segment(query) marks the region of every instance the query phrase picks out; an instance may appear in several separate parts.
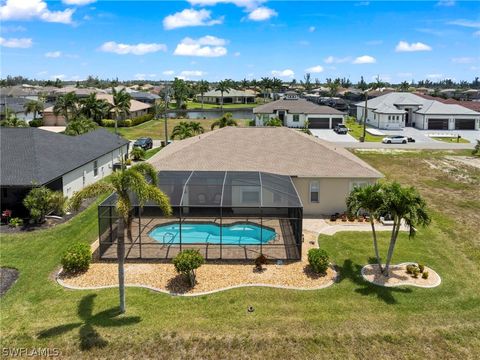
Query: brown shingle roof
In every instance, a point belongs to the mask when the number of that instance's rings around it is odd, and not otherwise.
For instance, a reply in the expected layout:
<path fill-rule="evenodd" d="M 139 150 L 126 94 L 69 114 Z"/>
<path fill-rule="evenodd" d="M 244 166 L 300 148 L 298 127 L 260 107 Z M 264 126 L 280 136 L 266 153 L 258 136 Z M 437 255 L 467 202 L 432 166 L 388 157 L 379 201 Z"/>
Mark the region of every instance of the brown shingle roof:
<path fill-rule="evenodd" d="M 307 177 L 371 178 L 378 178 L 383 177 L 378 171 L 343 148 L 336 148 L 334 145 L 298 131 L 284 127 L 255 127 L 245 128 L 227 127 L 173 143 L 148 160 L 157 170 L 235 171 L 260 171 L 292 176 Z"/>
<path fill-rule="evenodd" d="M 326 106 L 318 105 L 310 101 L 303 99 L 293 99 L 291 100 L 281 99 L 254 108 L 253 111 L 255 113 L 265 113 L 269 114 L 273 113 L 277 110 L 286 110 L 290 113 L 297 114 L 311 114 L 342 115 L 343 113 L 336 109 Z"/>

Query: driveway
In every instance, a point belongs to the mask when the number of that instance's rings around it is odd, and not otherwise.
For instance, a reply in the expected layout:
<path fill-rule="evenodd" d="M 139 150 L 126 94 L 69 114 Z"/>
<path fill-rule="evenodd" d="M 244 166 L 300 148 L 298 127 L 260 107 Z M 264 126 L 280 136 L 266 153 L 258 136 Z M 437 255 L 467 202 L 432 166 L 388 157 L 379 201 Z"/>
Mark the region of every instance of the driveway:
<path fill-rule="evenodd" d="M 342 135 L 338 134 L 331 129 L 310 129 L 313 135 L 320 139 L 325 140 L 331 142 L 359 142 L 354 137 L 349 134 Z"/>
<path fill-rule="evenodd" d="M 423 143 L 438 143 L 439 141 L 435 140 L 427 135 L 435 134 L 458 135 L 465 139 L 466 139 L 472 143 L 476 143 L 476 139 L 480 139 L 480 131 L 476 130 L 421 130 L 411 127 L 407 127 L 402 130 L 379 130 L 387 135 L 402 135 L 414 138 L 416 142 Z"/>

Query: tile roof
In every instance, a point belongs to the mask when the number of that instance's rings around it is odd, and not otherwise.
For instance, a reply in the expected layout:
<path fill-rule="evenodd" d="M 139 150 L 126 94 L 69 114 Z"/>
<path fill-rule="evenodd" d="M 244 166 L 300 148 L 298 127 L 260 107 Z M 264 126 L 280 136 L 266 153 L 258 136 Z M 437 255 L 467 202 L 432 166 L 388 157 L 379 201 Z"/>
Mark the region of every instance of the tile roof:
<path fill-rule="evenodd" d="M 281 99 L 269 103 L 258 106 L 253 109 L 253 113 L 265 113 L 269 114 L 273 113 L 277 110 L 286 110 L 290 113 L 297 114 L 314 114 L 337 115 L 343 115 L 344 113 L 331 107 L 319 105 L 307 100 L 303 99 Z"/>
<path fill-rule="evenodd" d="M 183 140 L 174 142 L 158 153 L 148 161 L 159 170 L 233 171 L 261 171 L 284 175 L 303 177 L 364 178 L 379 178 L 383 175 L 366 163 L 345 149 L 335 147 L 334 145 L 296 130 L 283 127 L 252 127 L 246 128 L 227 127 Z"/>

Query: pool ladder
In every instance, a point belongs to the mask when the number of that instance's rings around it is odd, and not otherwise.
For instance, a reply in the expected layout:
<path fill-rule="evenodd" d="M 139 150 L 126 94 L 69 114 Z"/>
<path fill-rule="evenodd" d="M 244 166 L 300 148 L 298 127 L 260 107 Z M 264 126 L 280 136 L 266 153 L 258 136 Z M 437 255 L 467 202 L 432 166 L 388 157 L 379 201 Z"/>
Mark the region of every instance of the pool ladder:
<path fill-rule="evenodd" d="M 163 235 L 163 240 L 162 238 L 163 245 L 172 243 L 174 238 L 175 238 L 175 235 L 172 233 L 168 232 Z M 170 240 L 167 243 L 165 240 L 167 235 L 171 236 Z"/>

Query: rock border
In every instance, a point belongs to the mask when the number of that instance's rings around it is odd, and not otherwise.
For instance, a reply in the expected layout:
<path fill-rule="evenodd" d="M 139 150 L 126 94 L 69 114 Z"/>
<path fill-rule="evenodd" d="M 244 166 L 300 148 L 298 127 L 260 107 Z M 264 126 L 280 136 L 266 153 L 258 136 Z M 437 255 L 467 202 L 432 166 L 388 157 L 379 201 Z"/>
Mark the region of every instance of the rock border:
<path fill-rule="evenodd" d="M 430 285 L 422 285 L 409 281 L 393 284 L 382 284 L 368 279 L 365 274 L 365 270 L 370 266 L 376 264 L 366 264 L 361 270 L 361 274 L 363 279 L 369 283 L 379 286 L 386 287 L 410 286 L 411 286 L 423 288 L 433 288 L 438 287 L 441 283 L 442 281 L 440 276 L 436 271 L 429 267 L 428 266 L 428 271 L 436 274 L 439 280 L 435 283 Z M 403 262 L 405 263 L 395 264 L 397 265 L 392 265 L 392 267 L 404 266 L 413 264 L 417 264 L 414 262 Z"/>

